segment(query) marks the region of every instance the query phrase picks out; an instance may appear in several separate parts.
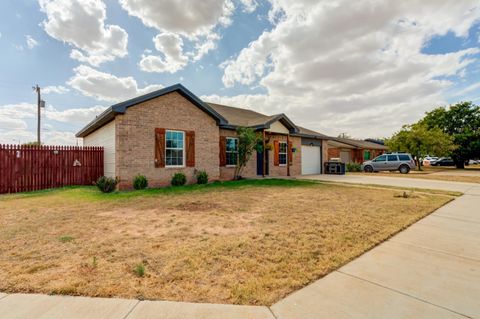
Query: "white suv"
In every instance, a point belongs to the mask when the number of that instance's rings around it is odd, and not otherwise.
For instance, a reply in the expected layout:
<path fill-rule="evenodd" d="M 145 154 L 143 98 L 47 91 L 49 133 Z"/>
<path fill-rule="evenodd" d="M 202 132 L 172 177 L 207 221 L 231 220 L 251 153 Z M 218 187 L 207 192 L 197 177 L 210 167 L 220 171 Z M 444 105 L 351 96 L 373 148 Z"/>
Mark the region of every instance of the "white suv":
<path fill-rule="evenodd" d="M 415 169 L 415 163 L 411 155 L 406 153 L 389 153 L 378 156 L 372 160 L 363 162 L 362 166 L 362 170 L 366 172 L 390 171 L 394 171 L 398 170 L 401 174 L 407 174 L 411 169 Z"/>

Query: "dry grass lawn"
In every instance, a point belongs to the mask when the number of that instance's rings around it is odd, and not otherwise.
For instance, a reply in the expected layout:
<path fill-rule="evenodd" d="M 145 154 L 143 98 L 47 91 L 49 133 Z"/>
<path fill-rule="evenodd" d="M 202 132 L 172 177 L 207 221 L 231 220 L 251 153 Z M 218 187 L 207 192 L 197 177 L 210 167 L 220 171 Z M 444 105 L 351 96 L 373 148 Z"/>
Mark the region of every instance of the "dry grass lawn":
<path fill-rule="evenodd" d="M 401 190 L 364 188 L 299 181 L 264 180 L 220 183 L 204 187 L 186 187 L 178 189 L 156 190 L 111 194 L 102 194 L 93 188 L 76 188 L 21 195 L 0 196 L 0 291 L 155 299 L 182 301 L 270 305 L 284 296 L 321 277 L 342 265 L 451 200 L 451 196 L 415 192 L 410 198 L 403 198 Z"/>

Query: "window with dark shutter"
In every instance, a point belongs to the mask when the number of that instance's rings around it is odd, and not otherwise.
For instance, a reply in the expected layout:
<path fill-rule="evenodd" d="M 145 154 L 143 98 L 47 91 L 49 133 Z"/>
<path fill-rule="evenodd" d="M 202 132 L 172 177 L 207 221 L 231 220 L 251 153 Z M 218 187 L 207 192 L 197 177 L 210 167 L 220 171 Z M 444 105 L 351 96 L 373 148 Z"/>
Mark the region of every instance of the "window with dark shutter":
<path fill-rule="evenodd" d="M 155 128 L 155 157 L 154 164 L 155 162 L 155 167 L 165 167 L 165 129 L 163 128 Z"/>
<path fill-rule="evenodd" d="M 279 141 L 274 141 L 274 164 L 275 166 L 279 166 Z"/>
<path fill-rule="evenodd" d="M 195 132 L 193 131 L 186 131 L 186 136 L 185 134 L 186 143 L 185 141 L 186 147 L 186 166 L 189 167 L 194 167 L 195 165 Z"/>
<path fill-rule="evenodd" d="M 226 166 L 226 137 L 224 136 L 220 136 L 219 145 L 219 165 L 222 166 Z"/>

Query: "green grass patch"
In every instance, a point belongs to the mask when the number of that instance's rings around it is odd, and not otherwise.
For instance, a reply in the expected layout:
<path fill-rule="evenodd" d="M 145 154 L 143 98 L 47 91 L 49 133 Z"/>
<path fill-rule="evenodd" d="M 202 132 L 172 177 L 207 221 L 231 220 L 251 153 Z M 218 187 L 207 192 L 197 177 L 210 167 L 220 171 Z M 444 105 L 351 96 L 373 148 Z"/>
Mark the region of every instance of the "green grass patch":
<path fill-rule="evenodd" d="M 59 195 L 67 199 L 71 199 L 91 201 L 120 200 L 126 200 L 133 198 L 144 196 L 169 195 L 184 194 L 191 192 L 202 192 L 217 191 L 253 187 L 299 187 L 312 186 L 322 184 L 317 181 L 288 179 L 273 179 L 247 179 L 235 181 L 218 181 L 207 184 L 198 184 L 179 186 L 174 187 L 170 186 L 161 188 L 150 188 L 141 190 L 121 191 L 117 191 L 110 193 L 103 193 L 93 186 L 75 186 L 44 190 L 0 196 L 0 201 L 4 200 L 53 195 Z"/>
<path fill-rule="evenodd" d="M 65 243 L 70 242 L 74 240 L 74 237 L 70 236 L 61 236 L 60 238 L 59 236 L 59 241 L 63 243 Z"/>

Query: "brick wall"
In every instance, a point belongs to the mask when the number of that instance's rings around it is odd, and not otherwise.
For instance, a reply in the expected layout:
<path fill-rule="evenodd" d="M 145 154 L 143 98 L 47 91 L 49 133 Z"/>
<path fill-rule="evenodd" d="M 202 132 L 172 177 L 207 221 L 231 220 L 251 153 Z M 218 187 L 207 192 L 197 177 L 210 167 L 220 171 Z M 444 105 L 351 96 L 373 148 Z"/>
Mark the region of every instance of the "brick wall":
<path fill-rule="evenodd" d="M 116 158 L 116 175 L 119 179 L 119 189 L 128 189 L 132 187 L 132 180 L 138 174 L 145 174 L 149 182 L 149 186 L 156 187 L 169 185 L 172 175 L 177 172 L 182 172 L 186 174 L 188 183 L 196 183 L 195 169 L 203 169 L 207 171 L 211 180 L 219 179 L 219 130 L 214 119 L 182 96 L 178 92 L 173 92 L 128 108 L 125 114 L 116 115 L 116 143 L 117 147 Z M 195 131 L 195 167 L 173 168 L 156 168 L 154 164 L 155 154 L 155 128 L 161 128 L 177 130 L 188 130 Z"/>

